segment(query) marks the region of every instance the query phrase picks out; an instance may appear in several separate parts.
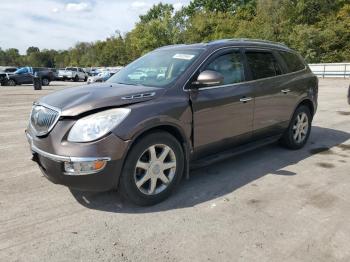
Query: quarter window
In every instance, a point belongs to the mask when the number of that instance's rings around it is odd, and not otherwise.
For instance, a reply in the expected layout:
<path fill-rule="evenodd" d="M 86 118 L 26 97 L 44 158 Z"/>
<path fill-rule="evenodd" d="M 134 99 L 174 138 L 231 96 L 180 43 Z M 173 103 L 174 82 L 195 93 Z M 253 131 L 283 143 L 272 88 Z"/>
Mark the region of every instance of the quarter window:
<path fill-rule="evenodd" d="M 280 66 L 272 53 L 268 52 L 260 51 L 246 51 L 247 62 L 249 67 L 251 71 L 253 80 L 277 76 L 282 74 L 282 71 Z"/>
<path fill-rule="evenodd" d="M 224 81 L 223 85 L 238 83 L 243 81 L 243 66 L 241 62 L 240 55 L 239 51 L 234 51 L 236 52 L 227 53 L 216 58 L 211 62 L 207 65 L 205 67 L 202 71 L 209 70 L 215 71 L 220 73 L 224 76 Z"/>
<path fill-rule="evenodd" d="M 300 59 L 298 55 L 293 53 L 281 51 L 281 52 L 278 53 L 281 55 L 285 62 L 288 68 L 289 72 L 294 72 L 302 70 L 306 67 L 305 66 L 304 62 Z"/>

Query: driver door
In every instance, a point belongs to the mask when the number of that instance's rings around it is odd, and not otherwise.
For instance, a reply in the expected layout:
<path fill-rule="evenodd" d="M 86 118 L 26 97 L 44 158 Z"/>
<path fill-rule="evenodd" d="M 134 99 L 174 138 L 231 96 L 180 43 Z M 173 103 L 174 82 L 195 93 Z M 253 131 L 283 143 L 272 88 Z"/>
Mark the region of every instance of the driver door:
<path fill-rule="evenodd" d="M 28 84 L 32 83 L 33 76 L 32 75 L 30 71 L 26 68 L 26 70 L 24 70 L 17 75 L 16 76 L 16 82 L 19 84 Z"/>
<path fill-rule="evenodd" d="M 198 87 L 190 86 L 190 93 L 193 109 L 193 130 L 195 153 L 196 157 L 200 157 L 211 153 L 215 153 L 246 142 L 252 137 L 254 104 L 253 89 L 244 83 L 245 79 L 244 75 L 243 56 L 239 49 L 225 50 L 214 54 L 200 69 L 195 76 L 206 70 L 216 71 L 224 77 L 223 83 L 219 85 Z"/>

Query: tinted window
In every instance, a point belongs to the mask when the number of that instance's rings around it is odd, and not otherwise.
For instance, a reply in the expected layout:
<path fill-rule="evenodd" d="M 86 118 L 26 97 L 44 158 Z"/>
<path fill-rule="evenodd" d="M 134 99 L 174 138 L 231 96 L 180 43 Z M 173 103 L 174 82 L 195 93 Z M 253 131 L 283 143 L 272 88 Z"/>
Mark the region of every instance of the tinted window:
<path fill-rule="evenodd" d="M 234 52 L 225 54 L 220 56 L 216 58 L 206 66 L 205 67 L 202 71 L 209 70 L 215 71 L 221 73 L 224 77 L 224 85 L 229 84 L 237 83 L 243 81 L 243 66 L 241 62 L 240 55 L 241 54 L 237 51 Z"/>
<path fill-rule="evenodd" d="M 14 72 L 18 69 L 16 68 L 8 68 L 3 71 L 5 72 Z"/>
<path fill-rule="evenodd" d="M 305 68 L 304 62 L 300 59 L 298 55 L 293 53 L 280 51 L 280 54 L 284 60 L 289 70 L 289 72 L 293 72 L 301 70 Z"/>
<path fill-rule="evenodd" d="M 283 74 L 280 66 L 272 53 L 268 52 L 260 51 L 246 51 L 245 55 L 246 54 L 248 65 L 251 71 L 253 80 L 271 77 L 272 77 Z"/>

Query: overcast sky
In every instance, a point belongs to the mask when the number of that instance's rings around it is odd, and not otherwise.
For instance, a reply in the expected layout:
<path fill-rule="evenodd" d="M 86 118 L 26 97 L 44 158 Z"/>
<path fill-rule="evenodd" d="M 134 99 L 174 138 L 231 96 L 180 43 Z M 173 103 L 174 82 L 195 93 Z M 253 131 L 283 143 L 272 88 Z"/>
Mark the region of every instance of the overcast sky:
<path fill-rule="evenodd" d="M 161 1 L 164 3 L 172 3 L 177 10 L 183 5 L 188 4 L 189 0 L 80 0 L 0 0 L 0 45 L 1 49 L 16 48 L 23 54 L 29 46 L 36 46 L 40 48 L 66 49 L 72 46 L 79 41 L 89 41 L 102 40 L 111 35 L 117 30 L 124 33 L 130 30 L 138 20 L 138 16 L 145 13 L 152 5 Z"/>

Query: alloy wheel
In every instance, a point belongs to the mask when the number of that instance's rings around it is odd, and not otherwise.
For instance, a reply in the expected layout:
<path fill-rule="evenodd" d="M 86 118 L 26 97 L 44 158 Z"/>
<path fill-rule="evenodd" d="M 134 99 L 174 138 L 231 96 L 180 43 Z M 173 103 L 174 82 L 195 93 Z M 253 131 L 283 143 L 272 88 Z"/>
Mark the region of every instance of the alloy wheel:
<path fill-rule="evenodd" d="M 293 127 L 293 139 L 298 143 L 302 143 L 305 139 L 308 133 L 309 126 L 309 122 L 307 114 L 304 112 L 302 112 L 298 114 L 295 120 Z"/>
<path fill-rule="evenodd" d="M 46 86 L 49 85 L 49 80 L 45 78 L 43 79 L 42 80 L 42 85 Z"/>
<path fill-rule="evenodd" d="M 162 144 L 157 144 L 149 147 L 142 153 L 136 164 L 134 176 L 135 183 L 137 187 L 143 194 L 150 195 L 155 195 L 160 193 L 166 189 L 171 183 L 175 175 L 176 171 L 176 157 L 174 152 L 169 146 Z"/>
<path fill-rule="evenodd" d="M 8 80 L 7 84 L 10 86 L 15 86 L 16 84 L 14 80 L 10 79 L 11 80 Z"/>

